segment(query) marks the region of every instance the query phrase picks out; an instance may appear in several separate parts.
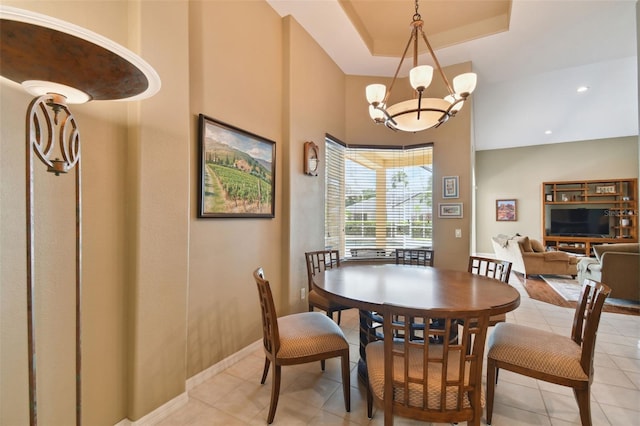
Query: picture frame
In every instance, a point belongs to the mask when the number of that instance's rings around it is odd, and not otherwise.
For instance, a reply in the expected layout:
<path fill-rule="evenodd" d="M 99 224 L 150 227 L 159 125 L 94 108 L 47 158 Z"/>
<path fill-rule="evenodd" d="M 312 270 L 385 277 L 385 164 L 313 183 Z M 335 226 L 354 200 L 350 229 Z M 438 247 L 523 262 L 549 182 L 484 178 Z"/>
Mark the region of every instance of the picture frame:
<path fill-rule="evenodd" d="M 439 217 L 442 218 L 463 218 L 463 203 L 439 203 L 438 207 Z"/>
<path fill-rule="evenodd" d="M 496 200 L 496 221 L 517 221 L 517 200 L 513 199 L 503 199 L 499 200 Z"/>
<path fill-rule="evenodd" d="M 442 198 L 459 198 L 459 176 L 445 176 L 443 178 Z"/>
<path fill-rule="evenodd" d="M 199 113 L 198 133 L 199 147 L 199 175 L 198 218 L 275 218 L 275 175 L 276 157 L 275 142 L 231 125 Z"/>

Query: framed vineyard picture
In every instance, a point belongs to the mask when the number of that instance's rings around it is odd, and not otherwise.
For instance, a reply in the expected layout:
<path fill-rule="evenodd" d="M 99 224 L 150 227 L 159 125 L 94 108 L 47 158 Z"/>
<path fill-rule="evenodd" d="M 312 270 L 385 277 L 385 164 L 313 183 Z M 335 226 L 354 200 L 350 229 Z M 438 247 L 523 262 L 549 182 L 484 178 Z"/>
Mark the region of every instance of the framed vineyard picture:
<path fill-rule="evenodd" d="M 199 119 L 199 218 L 273 218 L 275 214 L 275 142 L 200 114 Z"/>

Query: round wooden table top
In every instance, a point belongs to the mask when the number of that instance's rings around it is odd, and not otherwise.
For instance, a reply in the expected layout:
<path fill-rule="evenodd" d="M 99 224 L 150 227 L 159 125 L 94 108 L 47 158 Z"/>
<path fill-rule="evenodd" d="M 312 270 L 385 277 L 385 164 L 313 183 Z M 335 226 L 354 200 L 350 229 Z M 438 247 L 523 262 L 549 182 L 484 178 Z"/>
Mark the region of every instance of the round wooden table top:
<path fill-rule="evenodd" d="M 329 299 L 341 304 L 364 310 L 377 310 L 384 303 L 422 309 L 439 309 L 447 311 L 489 309 L 492 315 L 510 312 L 520 305 L 520 294 L 515 288 L 498 280 L 466 272 L 441 269 L 431 267 L 384 264 L 382 265 L 345 265 L 316 274 L 313 280 L 315 288 Z"/>

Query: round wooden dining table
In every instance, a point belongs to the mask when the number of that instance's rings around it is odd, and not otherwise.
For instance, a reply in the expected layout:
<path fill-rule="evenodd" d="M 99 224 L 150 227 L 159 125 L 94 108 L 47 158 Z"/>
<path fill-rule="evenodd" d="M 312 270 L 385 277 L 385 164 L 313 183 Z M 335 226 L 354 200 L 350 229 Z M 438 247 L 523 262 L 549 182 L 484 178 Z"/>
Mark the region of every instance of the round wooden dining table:
<path fill-rule="evenodd" d="M 313 277 L 313 284 L 316 290 L 330 300 L 342 305 L 360 309 L 360 353 L 361 357 L 358 369 L 359 375 L 366 383 L 366 365 L 364 348 L 371 338 L 372 317 L 370 313 L 379 310 L 383 304 L 391 304 L 426 310 L 459 311 L 472 310 L 488 310 L 492 316 L 515 310 L 520 305 L 520 294 L 515 288 L 496 279 L 490 278 L 464 271 L 456 271 L 432 267 L 390 264 L 347 265 L 345 261 L 340 267 L 326 270 L 318 273 Z"/>
<path fill-rule="evenodd" d="M 520 294 L 515 288 L 498 280 L 462 271 L 457 271 L 421 266 L 386 264 L 376 265 L 344 265 L 339 267 L 320 272 L 313 277 L 313 283 L 318 292 L 331 300 L 340 304 L 360 309 L 373 311 L 378 309 L 385 303 L 420 309 L 465 310 L 489 309 L 491 316 L 511 311 L 518 307 L 520 302 Z"/>

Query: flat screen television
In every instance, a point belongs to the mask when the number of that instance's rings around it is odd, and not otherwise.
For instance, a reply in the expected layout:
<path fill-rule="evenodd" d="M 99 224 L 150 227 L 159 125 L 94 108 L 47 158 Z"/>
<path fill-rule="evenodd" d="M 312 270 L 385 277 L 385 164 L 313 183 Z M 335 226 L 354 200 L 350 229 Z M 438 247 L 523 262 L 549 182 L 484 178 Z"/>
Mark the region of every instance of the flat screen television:
<path fill-rule="evenodd" d="M 609 221 L 610 217 L 608 209 L 590 208 L 565 208 L 561 209 L 550 209 L 550 227 L 548 231 L 548 236 L 596 237 L 608 237 L 610 233 Z"/>

